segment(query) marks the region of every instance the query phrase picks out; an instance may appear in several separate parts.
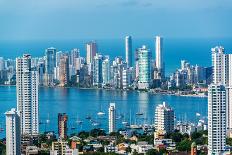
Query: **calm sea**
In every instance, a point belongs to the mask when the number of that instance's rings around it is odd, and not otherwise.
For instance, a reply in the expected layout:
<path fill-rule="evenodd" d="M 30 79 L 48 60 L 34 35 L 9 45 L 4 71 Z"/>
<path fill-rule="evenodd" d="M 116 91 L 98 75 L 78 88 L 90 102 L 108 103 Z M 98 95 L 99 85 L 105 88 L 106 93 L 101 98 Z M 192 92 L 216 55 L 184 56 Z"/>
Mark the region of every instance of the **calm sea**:
<path fill-rule="evenodd" d="M 184 59 L 189 61 L 192 65 L 198 64 L 204 66 L 211 66 L 211 53 L 210 49 L 217 45 L 223 45 L 228 52 L 232 52 L 232 39 L 172 39 L 164 38 L 163 48 L 164 52 L 164 58 L 166 66 L 166 71 L 168 75 L 180 66 L 180 60 Z M 76 40 L 54 41 L 48 40 L 50 41 L 0 41 L 0 57 L 10 58 L 14 58 L 21 55 L 26 52 L 31 54 L 33 57 L 43 56 L 46 48 L 51 47 L 55 47 L 59 50 L 65 51 L 69 51 L 74 48 L 80 48 L 81 57 L 86 55 L 85 47 L 85 43 L 91 40 Z M 99 48 L 99 52 L 103 54 L 110 55 L 112 60 L 115 56 L 120 56 L 125 57 L 124 43 L 124 39 L 104 39 L 106 40 L 100 39 L 102 40 L 96 40 Z M 152 52 L 153 58 L 155 57 L 155 46 L 154 39 L 150 38 L 151 39 L 133 39 L 133 52 L 137 48 L 143 45 L 147 45 Z"/>
<path fill-rule="evenodd" d="M 132 124 L 153 123 L 154 119 L 154 111 L 157 104 L 160 104 L 165 101 L 174 109 L 177 120 L 183 120 L 196 121 L 196 113 L 200 113 L 204 118 L 207 114 L 207 98 L 186 97 L 163 95 L 154 95 L 154 94 L 132 91 L 124 92 L 126 91 L 99 90 L 68 88 L 40 88 L 39 103 L 40 121 L 44 123 L 46 120 L 50 120 L 49 123 L 43 124 L 40 125 L 40 131 L 53 131 L 57 132 L 57 114 L 60 112 L 64 112 L 68 114 L 69 118 L 69 133 L 73 133 L 82 130 L 89 130 L 96 127 L 85 117 L 90 116 L 95 122 L 100 123 L 99 127 L 107 130 L 108 126 L 107 117 L 108 119 L 108 107 L 110 102 L 116 102 L 117 117 L 122 115 L 122 119 L 117 120 L 117 126 L 118 128 L 122 127 L 122 121 L 132 122 Z M 5 128 L 5 119 L 4 112 L 11 109 L 12 107 L 16 107 L 16 87 L 12 86 L 0 86 L 0 126 Z M 100 117 L 96 113 L 100 111 L 106 112 L 105 115 Z M 82 120 L 84 124 L 79 125 L 75 122 L 78 120 Z M 144 113 L 144 116 L 136 116 L 136 112 Z M 0 138 L 5 137 L 5 131 L 0 133 Z"/>

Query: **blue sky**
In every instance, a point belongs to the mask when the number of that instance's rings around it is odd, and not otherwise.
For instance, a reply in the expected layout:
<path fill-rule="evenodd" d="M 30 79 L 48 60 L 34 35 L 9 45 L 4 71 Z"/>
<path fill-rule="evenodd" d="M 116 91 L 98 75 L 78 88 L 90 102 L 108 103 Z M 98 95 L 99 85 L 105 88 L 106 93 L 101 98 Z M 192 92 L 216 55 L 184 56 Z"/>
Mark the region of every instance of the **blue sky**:
<path fill-rule="evenodd" d="M 86 39 L 121 38 L 128 34 L 138 38 L 151 38 L 158 34 L 171 38 L 232 38 L 232 0 L 0 0 L 0 40 L 38 40 L 45 39 L 49 40 L 54 39 L 58 40 L 67 39 Z"/>

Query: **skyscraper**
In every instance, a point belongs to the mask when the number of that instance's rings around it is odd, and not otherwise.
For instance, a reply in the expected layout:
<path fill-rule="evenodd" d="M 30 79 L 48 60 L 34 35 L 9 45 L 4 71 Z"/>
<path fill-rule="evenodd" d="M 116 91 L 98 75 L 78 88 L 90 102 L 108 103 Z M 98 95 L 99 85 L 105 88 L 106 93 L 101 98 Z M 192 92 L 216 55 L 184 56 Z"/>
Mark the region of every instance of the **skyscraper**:
<path fill-rule="evenodd" d="M 6 117 L 6 154 L 9 155 L 20 155 L 21 153 L 21 141 L 20 122 L 20 113 L 14 109 L 10 109 L 12 110 L 8 111 L 5 113 Z"/>
<path fill-rule="evenodd" d="M 130 36 L 126 36 L 125 39 L 125 47 L 126 61 L 128 69 L 130 67 L 132 67 L 132 37 Z"/>
<path fill-rule="evenodd" d="M 95 55 L 96 55 L 97 51 L 97 43 L 93 41 L 86 44 L 86 53 L 87 51 L 86 56 L 86 62 L 87 64 L 91 64 L 93 60 Z"/>
<path fill-rule="evenodd" d="M 114 132 L 116 127 L 116 114 L 115 103 L 110 103 L 109 110 L 108 108 L 109 116 L 109 133 Z"/>
<path fill-rule="evenodd" d="M 161 130 L 166 132 L 167 133 L 171 133 L 174 129 L 174 110 L 170 107 L 164 102 L 163 103 L 163 104 L 158 105 L 155 110 L 155 127 L 156 131 L 157 131 Z"/>
<path fill-rule="evenodd" d="M 71 49 L 70 55 L 70 59 L 69 64 L 73 66 L 74 67 L 75 66 L 76 58 L 79 58 L 80 57 L 80 53 L 79 49 L 73 49 L 72 51 Z"/>
<path fill-rule="evenodd" d="M 227 83 L 227 73 L 226 75 L 227 69 L 225 68 L 229 66 L 226 64 L 227 60 L 226 61 L 227 57 L 225 53 L 224 55 L 224 48 L 221 46 L 216 46 L 216 47 L 211 49 L 212 53 L 212 58 L 213 74 L 213 83 L 217 84 L 218 83 L 222 83 L 220 84 L 226 85 Z"/>
<path fill-rule="evenodd" d="M 17 109 L 20 113 L 21 120 L 21 130 L 22 134 L 37 134 L 39 133 L 38 114 L 38 82 L 38 73 L 31 68 L 31 56 L 27 54 L 26 54 L 22 56 L 24 57 L 20 57 L 16 59 L 16 80 L 17 100 Z"/>
<path fill-rule="evenodd" d="M 156 36 L 156 67 L 158 71 L 156 77 L 160 78 L 158 79 L 163 79 L 165 76 L 165 68 L 163 58 L 163 38 L 159 37 L 161 36 Z"/>
<path fill-rule="evenodd" d="M 228 101 L 228 95 L 226 98 L 226 88 L 225 88 L 228 84 L 228 55 L 224 54 L 224 47 L 216 47 L 211 49 L 212 53 L 212 57 L 213 77 L 213 82 L 212 84 L 208 86 L 208 154 L 221 154 L 225 151 L 226 139 L 226 128 L 228 123 L 225 122 L 229 121 L 227 119 L 228 115 L 227 111 L 230 110 L 227 108 L 230 103 Z"/>
<path fill-rule="evenodd" d="M 54 68 L 56 65 L 56 49 L 52 47 L 51 47 L 45 50 L 45 85 L 47 86 L 51 86 L 53 85 L 54 73 Z"/>
<path fill-rule="evenodd" d="M 229 137 L 232 137 L 232 54 L 228 54 L 227 57 L 228 67 L 225 67 L 229 69 L 227 70 L 228 78 L 228 84 L 226 88 L 226 99 L 227 97 L 226 103 L 227 101 L 226 106 L 226 119 L 228 132 L 227 132 Z"/>
<path fill-rule="evenodd" d="M 224 150 L 225 152 L 226 138 L 226 93 L 225 88 L 223 85 L 219 84 L 211 84 L 208 88 L 208 154 L 222 154 Z"/>
<path fill-rule="evenodd" d="M 60 59 L 59 68 L 59 76 L 60 86 L 66 86 L 69 82 L 69 60 L 67 55 L 62 55 Z"/>
<path fill-rule="evenodd" d="M 95 57 L 94 55 L 93 66 L 93 85 L 99 87 L 102 85 L 103 79 L 102 72 L 102 68 L 103 56 L 97 53 Z"/>
<path fill-rule="evenodd" d="M 38 71 L 37 71 L 34 69 L 36 68 L 32 69 L 31 74 L 32 76 L 31 81 L 32 93 L 31 91 L 32 103 L 32 121 L 31 119 L 32 127 L 32 134 L 38 134 L 39 132 L 39 103 L 38 105 L 39 101 L 39 95 L 38 97 L 39 91 L 39 86 L 38 88 L 39 82 L 39 76 Z"/>
<path fill-rule="evenodd" d="M 138 61 L 139 71 L 139 75 L 138 88 L 141 89 L 149 89 L 150 85 L 151 77 L 151 64 L 150 66 L 151 58 L 151 54 L 149 48 L 148 50 L 144 44 L 142 47 L 142 48 L 137 49 L 138 55 Z"/>
<path fill-rule="evenodd" d="M 109 84 L 110 82 L 110 61 L 109 56 L 107 57 L 105 57 L 102 63 L 102 73 L 103 81 L 103 85 Z"/>
<path fill-rule="evenodd" d="M 67 117 L 66 113 L 58 113 L 58 133 L 60 138 L 65 139 L 67 138 L 67 134 L 68 126 L 67 127 L 68 115 Z"/>

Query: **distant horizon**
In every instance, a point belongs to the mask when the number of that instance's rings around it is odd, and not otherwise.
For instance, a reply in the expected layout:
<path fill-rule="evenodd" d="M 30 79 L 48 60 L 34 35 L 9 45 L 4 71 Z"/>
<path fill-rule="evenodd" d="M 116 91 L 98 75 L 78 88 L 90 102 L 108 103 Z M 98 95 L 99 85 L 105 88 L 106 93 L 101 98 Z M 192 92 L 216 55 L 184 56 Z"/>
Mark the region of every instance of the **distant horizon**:
<path fill-rule="evenodd" d="M 166 37 L 162 35 L 154 35 L 153 37 L 137 37 L 130 35 L 126 35 L 122 37 L 108 38 L 96 38 L 92 37 L 86 38 L 48 38 L 44 39 L 46 38 L 27 39 L 0 39 L 0 42 L 9 41 L 76 41 L 74 40 L 83 41 L 89 41 L 106 40 L 124 40 L 126 36 L 130 36 L 132 37 L 132 41 L 135 40 L 147 40 L 151 39 L 155 40 L 155 37 L 157 36 L 161 36 L 164 40 L 167 39 L 184 40 L 182 39 L 191 40 L 198 40 L 196 39 L 204 40 L 208 40 L 206 39 L 213 40 L 219 40 L 224 39 L 229 40 L 231 39 L 232 41 L 232 36 L 230 37 Z"/>

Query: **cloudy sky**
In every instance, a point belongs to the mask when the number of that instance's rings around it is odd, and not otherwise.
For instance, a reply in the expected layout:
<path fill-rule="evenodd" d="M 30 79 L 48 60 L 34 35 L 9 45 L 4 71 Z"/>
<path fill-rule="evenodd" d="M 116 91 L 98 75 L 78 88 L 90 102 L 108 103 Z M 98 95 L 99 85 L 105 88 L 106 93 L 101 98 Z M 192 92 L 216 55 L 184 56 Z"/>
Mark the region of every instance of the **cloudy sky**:
<path fill-rule="evenodd" d="M 126 35 L 129 34 L 137 38 L 150 38 L 158 34 L 171 38 L 228 38 L 232 37 L 232 0 L 0 0 L 0 40 L 24 40 L 55 39 L 59 40 L 66 39 L 84 39 L 115 38 L 121 38 Z"/>

